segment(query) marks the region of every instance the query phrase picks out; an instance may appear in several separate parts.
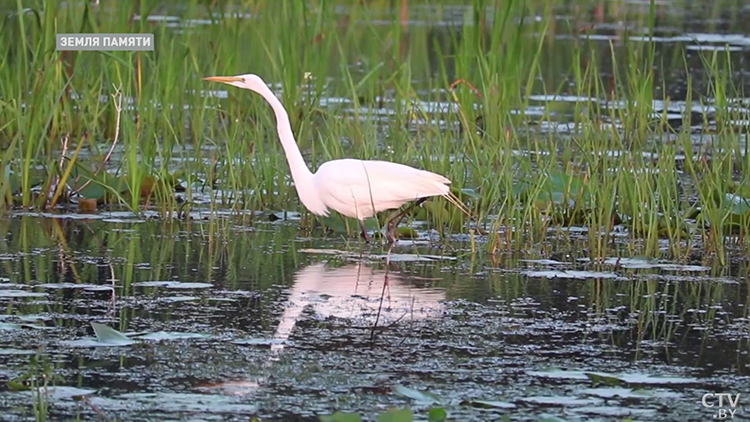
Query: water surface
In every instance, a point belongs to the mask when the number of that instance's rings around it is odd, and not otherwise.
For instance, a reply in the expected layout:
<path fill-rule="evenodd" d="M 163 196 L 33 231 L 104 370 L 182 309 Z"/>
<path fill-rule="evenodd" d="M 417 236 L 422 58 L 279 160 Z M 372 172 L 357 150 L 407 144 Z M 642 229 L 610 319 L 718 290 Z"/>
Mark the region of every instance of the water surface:
<path fill-rule="evenodd" d="M 373 415 L 391 406 L 409 407 L 420 413 L 440 402 L 455 420 L 493 420 L 507 414 L 513 420 L 533 420 L 552 415 L 568 420 L 609 420 L 629 417 L 642 420 L 704 420 L 713 414 L 699 403 L 704 392 L 746 393 L 750 369 L 750 327 L 745 264 L 722 268 L 694 263 L 611 258 L 594 264 L 581 255 L 513 249 L 494 260 L 472 255 L 458 238 L 447 244 L 420 230 L 421 238 L 395 247 L 386 266 L 387 249 L 380 245 L 365 245 L 356 239 L 301 233 L 295 222 L 255 222 L 229 217 L 172 223 L 119 216 L 115 219 L 12 217 L 0 221 L 6 236 L 0 247 L 0 331 L 0 411 L 12 420 L 32 415 L 30 391 L 15 391 L 6 383 L 30 371 L 30 358 L 38 351 L 54 367 L 56 389 L 49 389 L 53 419 L 102 414 L 108 419 L 179 418 L 210 420 L 247 420 L 252 414 L 266 420 L 316 420 L 316 416 L 343 409 Z M 97 344 L 90 322 L 104 323 L 132 336 L 133 344 L 116 347 Z"/>

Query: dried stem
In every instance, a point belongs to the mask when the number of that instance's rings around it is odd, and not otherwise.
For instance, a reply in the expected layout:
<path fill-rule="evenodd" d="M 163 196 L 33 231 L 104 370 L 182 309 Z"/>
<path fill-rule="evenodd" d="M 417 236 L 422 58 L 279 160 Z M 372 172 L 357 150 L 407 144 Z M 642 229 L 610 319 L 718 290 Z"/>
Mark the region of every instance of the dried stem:
<path fill-rule="evenodd" d="M 455 87 L 461 84 L 464 84 L 468 86 L 474 93 L 477 97 L 482 98 L 481 92 L 472 84 L 471 83 L 464 79 L 457 79 L 449 87 L 451 91 L 455 89 Z"/>

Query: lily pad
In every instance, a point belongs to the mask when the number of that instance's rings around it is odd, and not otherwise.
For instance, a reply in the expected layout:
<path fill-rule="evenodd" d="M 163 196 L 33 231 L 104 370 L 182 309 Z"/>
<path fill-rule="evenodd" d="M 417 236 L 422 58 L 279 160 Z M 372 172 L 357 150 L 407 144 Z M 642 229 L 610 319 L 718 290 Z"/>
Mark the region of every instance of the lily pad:
<path fill-rule="evenodd" d="M 191 296 L 171 296 L 169 297 L 164 297 L 160 298 L 161 301 L 166 302 L 171 302 L 175 303 L 180 302 L 190 302 L 195 301 L 201 299 L 199 297 Z"/>
<path fill-rule="evenodd" d="M 538 264 L 543 265 L 561 265 L 565 263 L 559 261 L 547 259 L 522 259 L 518 261 L 521 262 L 525 262 Z"/>
<path fill-rule="evenodd" d="M 352 413 L 336 412 L 331 415 L 326 415 L 320 416 L 320 422 L 362 422 L 361 416 L 356 413 Z"/>
<path fill-rule="evenodd" d="M 579 391 L 581 394 L 590 395 L 606 399 L 618 398 L 629 399 L 662 398 L 678 398 L 683 396 L 674 392 L 663 390 L 629 389 L 631 388 L 615 387 L 610 388 L 590 388 Z"/>
<path fill-rule="evenodd" d="M 472 400 L 470 401 L 466 401 L 461 403 L 462 405 L 466 405 L 474 407 L 483 408 L 508 409 L 513 409 L 517 407 L 515 404 L 503 401 L 491 400 Z"/>
<path fill-rule="evenodd" d="M 127 181 L 125 177 L 112 175 L 105 172 L 95 175 L 86 171 L 82 171 L 81 177 L 74 190 L 88 182 L 88 184 L 77 193 L 84 199 L 93 199 L 100 203 L 107 201 L 114 192 L 119 193 L 125 193 L 128 189 Z M 82 167 L 77 168 L 82 169 Z"/>
<path fill-rule="evenodd" d="M 428 414 L 428 418 L 429 422 L 443 422 L 447 420 L 448 414 L 446 410 L 440 407 L 436 407 L 429 410 Z"/>
<path fill-rule="evenodd" d="M 574 279 L 609 279 L 617 277 L 616 273 L 588 271 L 576 271 L 572 270 L 568 271 L 562 271 L 548 270 L 546 271 L 528 271 L 524 273 L 527 277 L 536 278 L 546 278 L 553 279 L 551 278 Z"/>
<path fill-rule="evenodd" d="M 550 205 L 562 206 L 566 208 L 573 208 L 582 203 L 588 200 L 589 196 L 588 186 L 581 177 L 564 173 L 556 172 L 549 172 L 547 176 L 546 182 L 539 195 L 536 199 L 538 206 L 543 207 Z"/>
<path fill-rule="evenodd" d="M 614 374 L 598 372 L 590 372 L 575 370 L 550 369 L 542 371 L 527 371 L 527 375 L 545 378 L 560 379 L 583 380 L 592 379 L 592 377 L 599 377 L 596 379 L 609 379 L 618 380 L 622 383 L 632 384 L 653 385 L 677 385 L 698 383 L 698 380 L 694 378 L 665 376 L 657 376 L 644 374 L 630 373 L 624 373 Z"/>
<path fill-rule="evenodd" d="M 137 337 L 140 339 L 156 341 L 175 340 L 191 339 L 200 338 L 207 338 L 208 336 L 203 334 L 195 333 L 177 332 L 173 332 L 157 331 L 159 332 L 150 333 Z"/>
<path fill-rule="evenodd" d="M 49 289 L 74 289 L 93 290 L 97 290 L 105 287 L 107 291 L 113 288 L 110 286 L 105 286 L 89 284 L 63 283 L 45 283 L 34 287 Z"/>
<path fill-rule="evenodd" d="M 94 330 L 98 342 L 103 345 L 112 346 L 127 346 L 133 344 L 133 340 L 116 330 L 106 325 L 94 322 L 91 322 L 91 325 Z"/>
<path fill-rule="evenodd" d="M 174 289 L 201 289 L 210 288 L 214 286 L 209 283 L 188 282 L 168 281 L 147 281 L 145 282 L 137 282 L 132 284 L 133 286 L 142 287 L 160 287 Z"/>
<path fill-rule="evenodd" d="M 0 355 L 35 355 L 37 351 L 30 350 L 26 350 L 11 348 L 0 348 Z"/>
<path fill-rule="evenodd" d="M 441 403 L 438 397 L 430 393 L 414 389 L 401 385 L 396 385 L 392 390 L 397 394 L 409 398 L 421 403 Z"/>
<path fill-rule="evenodd" d="M 250 416 L 258 410 L 256 406 L 243 402 L 241 398 L 233 397 L 217 394 L 175 393 L 160 392 L 158 393 L 131 393 L 107 398 L 96 396 L 91 397 L 90 401 L 92 405 L 116 414 L 131 411 L 135 405 L 141 411 L 151 415 L 157 414 L 176 413 L 185 415 L 209 413 L 213 415 L 226 415 L 236 419 L 240 416 L 245 416 L 244 420 L 250 420 Z"/>
<path fill-rule="evenodd" d="M 609 265 L 616 265 L 622 268 L 633 269 L 659 269 L 667 271 L 696 272 L 702 272 L 709 271 L 710 267 L 698 265 L 684 265 L 665 262 L 658 260 L 651 260 L 640 258 L 608 258 L 603 262 Z"/>
<path fill-rule="evenodd" d="M 7 330 L 17 330 L 22 329 L 21 325 L 13 323 L 6 323 L 0 322 L 0 331 Z"/>
<path fill-rule="evenodd" d="M 43 297 L 47 297 L 47 293 L 37 292 L 33 292 L 22 290 L 16 290 L 10 289 L 12 290 L 0 290 L 0 298 L 24 298 Z"/>
<path fill-rule="evenodd" d="M 386 254 L 382 255 L 371 255 L 372 258 L 388 259 L 392 262 L 432 262 L 444 260 L 455 260 L 455 257 L 423 254 L 391 254 L 389 255 Z"/>
<path fill-rule="evenodd" d="M 629 407 L 615 406 L 607 406 L 585 406 L 571 409 L 572 412 L 602 416 L 610 418 L 620 418 L 632 416 L 644 417 L 653 416 L 658 412 L 654 409 L 637 409 Z"/>
<path fill-rule="evenodd" d="M 603 400 L 596 398 L 579 398 L 567 396 L 535 396 L 533 397 L 529 397 L 521 398 L 522 401 L 535 404 L 541 405 L 565 407 L 597 405 L 603 403 Z"/>
<path fill-rule="evenodd" d="M 42 387 L 35 393 L 44 395 L 49 400 L 58 400 L 73 399 L 94 394 L 98 391 L 97 390 L 77 388 L 78 387 L 62 386 L 55 386 L 53 387 Z"/>
<path fill-rule="evenodd" d="M 413 422 L 413 412 L 409 409 L 402 409 L 400 410 L 389 410 L 382 414 L 377 417 L 377 422 Z"/>

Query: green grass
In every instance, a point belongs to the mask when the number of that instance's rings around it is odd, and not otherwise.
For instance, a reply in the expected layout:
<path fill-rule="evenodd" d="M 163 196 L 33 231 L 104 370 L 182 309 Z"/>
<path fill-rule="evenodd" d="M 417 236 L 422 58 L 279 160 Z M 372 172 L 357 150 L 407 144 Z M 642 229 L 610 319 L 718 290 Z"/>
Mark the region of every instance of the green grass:
<path fill-rule="evenodd" d="M 137 212 L 150 207 L 174 218 L 206 199 L 211 210 L 301 210 L 267 105 L 251 93 L 201 81 L 201 76 L 256 73 L 283 89 L 280 98 L 289 111 L 299 144 L 315 168 L 326 160 L 345 157 L 386 159 L 417 166 L 448 176 L 489 234 L 489 252 L 535 244 L 547 238 L 552 227 L 587 226 L 589 257 L 612 254 L 612 227 L 621 223 L 628 231 L 629 253 L 686 258 L 697 249 L 725 264 L 731 251 L 744 248 L 750 226 L 748 176 L 750 157 L 740 139 L 745 129 L 731 122 L 748 118 L 732 99 L 744 97 L 742 85 L 733 77 L 737 59 L 724 50 L 688 54 L 681 45 L 649 42 L 660 27 L 681 26 L 680 20 L 654 3 L 645 8 L 610 1 L 605 12 L 628 24 L 619 38 L 608 41 L 592 39 L 590 10 L 599 2 L 583 2 L 579 9 L 564 1 L 472 1 L 458 16 L 453 8 L 424 1 L 408 2 L 409 19 L 433 22 L 459 18 L 463 25 L 436 26 L 401 23 L 402 2 L 389 1 L 300 3 L 263 1 L 207 3 L 118 2 L 96 10 L 88 2 L 18 1 L 5 9 L 0 31 L 0 147 L 0 207 L 65 208 L 72 190 L 103 204 L 116 204 Z M 55 32 L 154 32 L 156 39 L 155 52 L 57 52 L 54 47 Z M 432 206 L 426 217 L 438 228 L 451 233 L 466 232 L 468 223 L 443 203 Z M 675 125 L 653 101 L 671 102 L 669 90 L 679 84 L 687 86 L 685 124 Z M 714 108 L 700 132 L 695 134 L 689 121 L 692 101 Z M 579 102 L 539 100 L 535 95 L 578 95 Z M 176 28 L 148 16 L 178 15 L 184 26 Z M 571 134 L 541 128 L 550 122 L 574 125 Z M 187 187 L 185 203 L 178 203 L 173 192 L 176 181 Z M 718 14 L 725 2 L 717 2 L 709 12 Z M 741 28 L 743 23 L 729 18 L 729 28 Z M 687 0 L 673 7 L 694 8 Z M 347 13 L 337 13 L 336 5 L 346 5 Z M 226 100 L 208 93 L 227 92 Z M 308 216 L 302 227 L 315 226 Z M 437 111 L 424 105 L 439 103 Z M 455 80 L 467 81 L 449 89 Z M 62 138 L 70 139 L 65 152 Z"/>

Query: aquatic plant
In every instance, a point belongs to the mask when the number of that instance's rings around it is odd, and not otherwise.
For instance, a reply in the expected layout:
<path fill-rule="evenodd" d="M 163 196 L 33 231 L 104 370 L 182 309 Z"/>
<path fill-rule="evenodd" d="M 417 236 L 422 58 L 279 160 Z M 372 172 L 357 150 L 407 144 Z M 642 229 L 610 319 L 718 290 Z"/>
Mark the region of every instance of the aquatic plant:
<path fill-rule="evenodd" d="M 685 258 L 698 246 L 723 264 L 729 251 L 746 245 L 750 216 L 747 212 L 750 157 L 740 135 L 746 132 L 748 112 L 740 100 L 745 89 L 736 77 L 737 58 L 730 47 L 695 39 L 701 50 L 688 49 L 689 36 L 668 47 L 659 38 L 659 26 L 680 22 L 654 0 L 646 8 L 622 2 L 590 3 L 571 9 L 566 1 L 475 1 L 469 6 L 402 0 L 395 14 L 390 1 L 289 3 L 256 1 L 204 4 L 195 0 L 177 5 L 121 2 L 107 9 L 85 2 L 69 4 L 54 0 L 27 5 L 19 0 L 0 25 L 0 89 L 4 94 L 0 104 L 0 206 L 64 210 L 72 205 L 87 213 L 101 207 L 120 206 L 137 213 L 153 208 L 167 218 L 186 216 L 196 206 L 217 210 L 301 210 L 286 174 L 286 163 L 274 133 L 273 117 L 264 104 L 234 91 L 217 90 L 200 79 L 206 75 L 254 72 L 263 75 L 289 111 L 297 140 L 315 168 L 324 161 L 344 157 L 397 161 L 446 175 L 479 220 L 475 224 L 436 201 L 417 214 L 446 235 L 470 230 L 486 234 L 487 252 L 534 245 L 559 228 L 584 227 L 590 257 L 608 256 L 617 228 L 627 231 L 631 253 L 658 256 L 665 238 L 671 256 Z M 151 32 L 156 34 L 155 52 L 59 52 L 54 49 L 54 32 Z M 602 12 L 626 24 L 613 35 L 596 30 Z M 305 216 L 301 225 L 305 230 L 328 224 Z M 352 222 L 344 224 L 353 235 L 357 226 Z"/>

